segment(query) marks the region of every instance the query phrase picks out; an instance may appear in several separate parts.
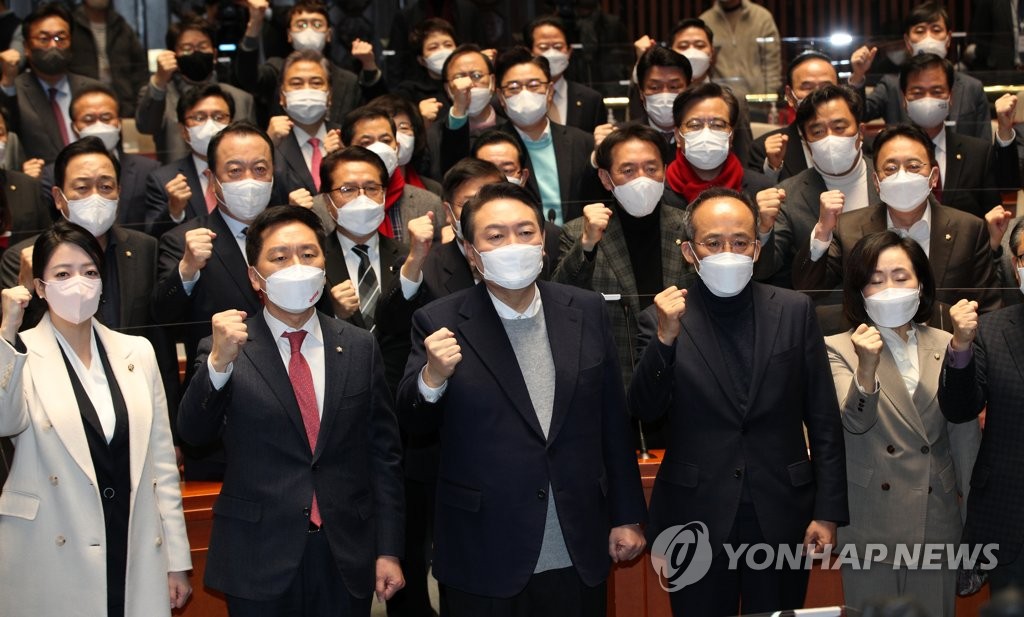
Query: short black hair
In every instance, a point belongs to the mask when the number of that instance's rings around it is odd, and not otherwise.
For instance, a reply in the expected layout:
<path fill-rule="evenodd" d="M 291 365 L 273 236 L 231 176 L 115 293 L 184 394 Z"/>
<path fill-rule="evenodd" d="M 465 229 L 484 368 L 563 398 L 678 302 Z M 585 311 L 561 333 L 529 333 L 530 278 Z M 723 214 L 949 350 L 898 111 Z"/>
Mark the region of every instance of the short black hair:
<path fill-rule="evenodd" d="M 72 121 L 75 117 L 75 108 L 77 103 L 83 98 L 87 96 L 99 94 L 109 97 L 114 101 L 118 116 L 120 116 L 120 103 L 117 96 L 111 88 L 102 83 L 98 83 L 81 88 L 74 93 L 69 105 L 69 111 Z"/>
<path fill-rule="evenodd" d="M 1024 217 L 1015 223 L 1011 231 L 1009 238 L 1009 247 L 1013 257 L 1015 258 L 1021 253 L 1021 244 L 1024 239 Z"/>
<path fill-rule="evenodd" d="M 834 59 L 825 54 L 816 50 L 805 50 L 794 57 L 787 66 L 786 77 L 786 85 L 793 87 L 793 75 L 796 69 L 804 63 L 814 60 L 819 60 L 829 63 L 835 71 Z M 836 73 L 838 80 L 838 71 Z"/>
<path fill-rule="evenodd" d="M 368 103 L 369 107 L 380 109 L 384 111 L 394 120 L 395 116 L 403 113 L 409 117 L 415 139 L 414 150 L 412 156 L 415 162 L 428 146 L 428 139 L 425 126 L 417 105 L 415 105 L 406 98 L 396 94 L 383 94 L 373 99 Z M 396 123 L 395 129 L 396 137 L 398 132 Z"/>
<path fill-rule="evenodd" d="M 903 34 L 909 34 L 910 30 L 916 25 L 922 23 L 931 23 L 941 19 L 944 23 L 947 30 L 952 30 L 952 25 L 950 21 L 948 12 L 943 5 L 932 0 L 925 0 L 927 1 L 915 5 L 907 15 L 903 23 Z"/>
<path fill-rule="evenodd" d="M 611 170 L 614 148 L 619 145 L 628 141 L 637 140 L 647 142 L 653 145 L 662 159 L 662 164 L 665 164 L 662 149 L 665 141 L 659 132 L 647 124 L 628 123 L 610 132 L 595 151 L 595 160 L 598 168 L 607 171 Z"/>
<path fill-rule="evenodd" d="M 217 150 L 222 139 L 229 135 L 257 135 L 267 144 L 271 155 L 271 162 L 273 162 L 274 154 L 275 150 L 272 142 L 266 132 L 254 124 L 246 120 L 240 120 L 232 122 L 225 128 L 215 135 L 210 141 L 207 152 L 208 167 L 215 176 L 217 165 Z"/>
<path fill-rule="evenodd" d="M 911 124 L 902 124 L 890 127 L 881 131 L 876 137 L 873 145 L 874 159 L 874 163 L 876 171 L 882 163 L 881 153 L 882 149 L 887 142 L 899 137 L 903 137 L 918 142 L 926 149 L 929 161 L 932 166 L 936 165 L 935 150 L 934 145 L 930 138 L 919 128 Z"/>
<path fill-rule="evenodd" d="M 511 134 L 499 129 L 489 129 L 477 137 L 472 146 L 471 151 L 471 155 L 476 158 L 479 158 L 479 151 L 484 147 L 496 144 L 511 144 L 515 149 L 518 154 L 518 160 L 520 168 L 525 168 L 527 165 L 526 155 L 519 143 Z"/>
<path fill-rule="evenodd" d="M 167 30 L 165 37 L 165 45 L 166 49 L 174 51 L 180 38 L 185 32 L 192 31 L 198 31 L 208 37 L 212 45 L 216 45 L 216 35 L 215 30 L 209 21 L 194 15 L 191 15 L 183 19 L 170 25 Z"/>
<path fill-rule="evenodd" d="M 264 242 L 264 233 L 274 227 L 284 224 L 294 222 L 305 224 L 315 232 L 321 253 L 326 253 L 326 235 L 323 224 L 319 216 L 312 210 L 301 206 L 283 205 L 269 207 L 262 211 L 248 226 L 246 234 L 246 258 L 249 265 L 254 266 L 260 255 Z"/>
<path fill-rule="evenodd" d="M 64 20 L 68 28 L 68 33 L 70 36 L 74 23 L 70 12 L 62 2 L 47 2 L 37 6 L 34 10 L 25 17 L 22 24 L 22 31 L 26 40 L 32 37 L 32 28 L 38 23 L 48 18 L 55 17 Z"/>
<path fill-rule="evenodd" d="M 673 50 L 657 45 L 653 45 L 639 59 L 636 66 L 637 85 L 642 89 L 645 80 L 650 69 L 654 66 L 682 70 L 688 86 L 692 79 L 693 70 L 689 60 L 683 55 Z"/>
<path fill-rule="evenodd" d="M 196 106 L 201 100 L 211 97 L 216 97 L 220 98 L 226 102 L 231 117 L 234 118 L 235 112 L 235 102 L 233 96 L 217 84 L 211 83 L 197 87 L 186 87 L 180 97 L 176 106 L 176 113 L 179 124 L 184 125 L 186 116 L 189 110 Z"/>
<path fill-rule="evenodd" d="M 853 116 L 855 121 L 858 125 L 863 122 L 864 108 L 863 100 L 857 91 L 849 86 L 829 84 L 815 89 L 801 102 L 796 111 L 795 120 L 798 130 L 806 141 L 805 124 L 816 117 L 818 107 L 832 100 L 841 99 L 845 101 Z"/>
<path fill-rule="evenodd" d="M 451 23 L 443 19 L 434 17 L 426 19 L 418 23 L 409 33 L 409 44 L 411 49 L 415 51 L 415 55 L 419 56 L 423 56 L 423 46 L 431 34 L 439 33 L 448 35 L 457 42 L 455 30 Z"/>
<path fill-rule="evenodd" d="M 337 188 L 332 185 L 332 173 L 339 164 L 346 162 L 362 162 L 370 164 L 377 168 L 380 173 L 381 183 L 386 189 L 389 184 L 389 178 L 386 167 L 379 155 L 363 146 L 347 146 L 334 151 L 326 156 L 323 160 L 320 171 L 320 185 L 322 194 Z"/>
<path fill-rule="evenodd" d="M 507 71 L 513 67 L 524 64 L 532 64 L 540 68 L 545 76 L 546 80 L 551 81 L 551 76 L 550 65 L 547 58 L 543 56 L 534 56 L 530 50 L 522 46 L 517 46 L 509 49 L 498 56 L 495 66 L 496 88 L 500 88 L 504 76 Z"/>
<path fill-rule="evenodd" d="M 33 246 L 32 272 L 33 278 L 42 280 L 45 270 L 51 259 L 53 254 L 61 244 L 70 244 L 81 248 L 93 261 L 98 271 L 103 272 L 103 250 L 95 236 L 84 228 L 65 219 L 61 218 L 54 222 L 52 226 L 37 236 Z"/>
<path fill-rule="evenodd" d="M 293 17 L 298 13 L 304 12 L 309 13 L 314 13 L 322 15 L 330 28 L 329 10 L 326 5 L 319 0 L 297 0 L 293 6 L 288 10 L 286 26 L 290 29 L 290 24 Z"/>
<path fill-rule="evenodd" d="M 695 28 L 703 30 L 708 38 L 709 43 L 713 46 L 714 42 L 714 31 L 701 19 L 692 17 L 683 19 L 676 24 L 672 30 L 669 37 L 668 42 L 670 46 L 674 43 L 675 37 L 681 32 L 688 29 Z"/>
<path fill-rule="evenodd" d="M 74 157 L 89 154 L 100 154 L 108 158 L 114 167 L 116 179 L 120 185 L 121 168 L 118 159 L 109 152 L 103 142 L 98 137 L 88 136 L 77 140 L 64 147 L 58 154 L 53 164 L 54 186 L 63 191 L 64 184 L 67 167 Z"/>
<path fill-rule="evenodd" d="M 696 240 L 696 231 L 693 221 L 696 211 L 707 202 L 724 198 L 731 198 L 739 201 L 749 209 L 753 216 L 755 238 L 760 221 L 760 215 L 758 207 L 742 192 L 719 186 L 715 186 L 703 191 L 691 202 L 686 206 L 684 230 L 688 240 Z"/>
<path fill-rule="evenodd" d="M 881 231 L 866 235 L 856 242 L 849 255 L 844 258 L 843 291 L 843 310 L 846 317 L 852 324 L 872 323 L 865 309 L 865 303 L 862 291 L 868 284 L 875 271 L 879 257 L 884 250 L 894 247 L 902 248 L 910 260 L 916 276 L 921 286 L 919 309 L 913 318 L 914 322 L 921 323 L 927 321 L 931 315 L 935 299 L 935 279 L 927 256 L 918 242 L 910 238 L 905 238 L 892 231 Z"/>
<path fill-rule="evenodd" d="M 730 88 L 711 81 L 706 81 L 698 85 L 688 87 L 677 96 L 673 104 L 673 120 L 676 127 L 680 126 L 687 112 L 694 106 L 707 99 L 720 98 L 725 101 L 729 109 L 729 122 L 734 131 L 738 121 L 739 111 L 739 104 L 737 99 Z"/>
<path fill-rule="evenodd" d="M 450 81 L 448 74 L 448 69 L 451 63 L 460 57 L 467 54 L 474 53 L 482 57 L 489 73 L 492 75 L 494 74 L 494 65 L 489 56 L 483 53 L 482 49 L 478 45 L 470 43 L 466 43 L 456 47 L 452 53 L 445 61 L 442 67 L 441 75 L 445 82 Z"/>
<path fill-rule="evenodd" d="M 328 87 L 328 91 L 330 91 L 331 77 L 331 68 L 330 63 L 320 51 L 309 49 L 300 49 L 290 53 L 285 59 L 280 72 L 280 86 L 284 87 L 285 77 L 288 70 L 295 64 L 299 62 L 309 62 L 317 64 L 323 69 Z"/>
<path fill-rule="evenodd" d="M 557 29 L 563 34 L 568 44 L 568 33 L 564 21 L 558 17 L 553 15 L 545 15 L 535 19 L 526 26 L 523 31 L 523 38 L 525 46 L 532 49 L 534 44 L 533 33 L 538 27 L 549 26 Z"/>
<path fill-rule="evenodd" d="M 442 185 L 442 199 L 453 204 L 454 194 L 465 182 L 473 179 L 495 177 L 499 181 L 507 180 L 503 172 L 490 162 L 472 157 L 466 157 L 457 162 L 444 175 Z"/>
<path fill-rule="evenodd" d="M 544 220 L 541 206 L 539 202 L 528 190 L 513 183 L 505 181 L 486 185 L 482 187 L 475 198 L 467 200 L 463 207 L 460 218 L 464 238 L 472 244 L 474 236 L 473 221 L 476 214 L 485 204 L 498 199 L 511 199 L 519 201 L 531 207 L 536 216 L 539 231 L 544 231 Z"/>
<path fill-rule="evenodd" d="M 952 63 L 947 59 L 932 53 L 922 53 L 909 57 L 900 68 L 899 79 L 900 88 L 901 92 L 905 94 L 907 90 L 909 79 L 914 75 L 929 69 L 936 68 L 942 68 L 947 78 L 947 88 L 952 89 L 954 81 L 954 68 Z"/>
<path fill-rule="evenodd" d="M 345 117 L 341 129 L 341 134 L 342 142 L 346 145 L 352 145 L 356 124 L 363 121 L 381 119 L 386 120 L 389 124 L 393 134 L 398 133 L 394 120 L 387 109 L 370 105 L 364 105 L 351 110 Z"/>

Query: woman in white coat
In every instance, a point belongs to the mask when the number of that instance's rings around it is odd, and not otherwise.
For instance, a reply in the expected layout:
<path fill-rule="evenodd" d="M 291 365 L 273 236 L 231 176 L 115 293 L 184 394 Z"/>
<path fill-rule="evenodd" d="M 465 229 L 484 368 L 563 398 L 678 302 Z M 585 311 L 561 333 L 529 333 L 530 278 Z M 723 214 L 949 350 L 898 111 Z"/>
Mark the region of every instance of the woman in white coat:
<path fill-rule="evenodd" d="M 932 617 L 955 616 L 956 567 L 949 568 L 942 551 L 941 569 L 926 569 L 897 559 L 897 544 L 916 545 L 931 543 L 956 545 L 960 541 L 969 481 L 981 436 L 977 422 L 957 425 L 946 422 L 937 400 L 940 369 L 951 334 L 921 324 L 931 315 L 936 287 L 926 254 L 917 242 L 889 231 L 864 236 L 844 261 L 844 312 L 856 329 L 825 338 L 844 425 L 851 524 L 839 530 L 839 545 L 853 545 L 862 564 L 869 544 L 884 545 L 885 556 L 875 547 L 868 569 L 841 568 L 846 604 L 862 611 L 874 599 L 901 596 L 913 597 Z"/>
<path fill-rule="evenodd" d="M 191 591 L 186 574 L 191 564 L 164 390 L 151 345 L 145 338 L 113 332 L 92 319 L 101 295 L 102 250 L 92 233 L 62 220 L 40 236 L 34 246 L 33 272 L 35 293 L 47 301 L 48 312 L 36 328 L 17 334 L 30 293 L 24 286 L 3 290 L 0 353 L 0 435 L 13 436 L 15 451 L 11 472 L 0 496 L 0 615 L 7 617 L 75 616 L 142 617 L 169 615 L 171 609 L 183 605 Z"/>

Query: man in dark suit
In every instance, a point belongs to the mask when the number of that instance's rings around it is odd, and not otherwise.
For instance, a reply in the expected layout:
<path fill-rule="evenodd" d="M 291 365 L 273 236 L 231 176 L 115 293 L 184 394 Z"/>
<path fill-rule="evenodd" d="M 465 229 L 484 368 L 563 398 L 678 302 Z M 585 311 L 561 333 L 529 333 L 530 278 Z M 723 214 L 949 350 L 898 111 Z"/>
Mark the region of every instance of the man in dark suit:
<path fill-rule="evenodd" d="M 799 127 L 795 121 L 786 126 L 771 131 L 754 140 L 745 165 L 750 169 L 761 172 L 772 181 L 780 182 L 812 166 L 810 149 L 801 138 Z M 795 57 L 789 64 L 786 75 L 785 98 L 792 109 L 796 110 L 804 99 L 814 90 L 827 84 L 838 85 L 838 75 L 830 57 L 816 51 L 806 51 Z"/>
<path fill-rule="evenodd" d="M 24 21 L 22 27 L 30 70 L 18 75 L 18 61 L 10 55 L 13 50 L 5 51 L 0 82 L 0 100 L 11 114 L 7 128 L 21 136 L 26 155 L 29 159 L 41 159 L 46 163 L 52 163 L 61 149 L 73 140 L 70 115 L 70 103 L 75 94 L 84 87 L 103 85 L 96 80 L 69 72 L 71 36 L 71 15 L 63 6 L 54 2 L 40 5 Z"/>
<path fill-rule="evenodd" d="M 836 526 L 848 523 L 845 458 L 841 421 L 824 344 L 809 298 L 796 293 L 750 281 L 757 254 L 757 208 L 739 192 L 714 187 L 687 206 L 688 240 L 681 249 L 686 260 L 698 269 L 700 281 L 684 290 L 673 286 L 661 292 L 641 318 L 642 340 L 650 341 L 640 359 L 628 395 L 629 410 L 640 419 L 651 420 L 667 415 L 669 432 L 665 458 L 654 484 L 648 539 L 653 542 L 667 528 L 688 523 L 705 527 L 697 540 L 709 543 L 710 570 L 697 583 L 675 585 L 678 564 L 673 551 L 670 570 L 661 569 L 674 591 L 670 595 L 674 615 L 725 616 L 737 614 L 741 602 L 745 614 L 802 608 L 809 572 L 799 567 L 752 569 L 741 560 L 738 569 L 730 570 L 725 544 L 762 543 L 793 550 L 802 544 L 818 552 L 835 543 Z M 656 567 L 667 556 L 652 552 Z"/>
<path fill-rule="evenodd" d="M 543 220 L 534 198 L 519 186 L 502 183 L 487 185 L 463 207 L 461 219 L 468 257 L 485 283 L 451 295 L 416 312 L 413 321 L 413 348 L 397 398 L 397 407 L 408 431 L 440 431 L 441 447 L 433 572 L 445 589 L 448 612 L 454 617 L 488 614 L 559 615 L 604 615 L 609 556 L 617 562 L 633 560 L 645 547 L 639 530 L 646 517 L 634 453 L 630 447 L 617 359 L 602 297 L 590 292 L 535 280 L 542 267 Z"/>
<path fill-rule="evenodd" d="M 1019 413 L 1024 401 L 1024 304 L 1018 304 L 978 317 L 978 302 L 962 299 L 949 310 L 953 325 L 953 337 L 947 350 L 937 397 L 943 413 L 949 421 L 959 423 L 974 421 L 986 409 L 983 437 L 971 480 L 971 495 L 968 501 L 963 543 L 973 545 L 997 544 L 997 565 L 987 573 L 993 593 L 1007 587 L 1024 585 L 1024 561 L 1019 553 L 1024 540 L 1024 479 L 1019 472 L 1019 451 L 1024 432 Z M 1024 223 L 1018 222 L 1011 233 L 1012 260 L 1015 267 L 1015 285 L 1021 287 L 1020 268 L 1024 268 Z"/>
<path fill-rule="evenodd" d="M 251 220 L 247 250 L 249 284 L 265 299 L 265 308 L 251 312 L 232 309 L 213 315 L 213 336 L 203 340 L 194 378 L 183 399 L 177 424 L 184 439 L 200 445 L 222 438 L 226 446 L 227 466 L 223 488 L 216 504 L 205 583 L 225 594 L 232 617 L 279 615 L 369 617 L 372 592 L 384 601 L 403 585 L 401 569 L 403 504 L 398 433 L 379 353 L 369 333 L 317 312 L 314 305 L 323 290 L 325 237 L 317 215 L 307 209 L 277 205 Z"/>
<path fill-rule="evenodd" d="M 999 293 L 994 288 L 995 279 L 988 232 L 984 221 L 975 216 L 938 204 L 930 194 L 937 182 L 933 143 L 920 129 L 906 124 L 882 131 L 875 141 L 874 179 L 882 204 L 843 214 L 843 200 L 823 201 L 820 215 L 808 242 L 803 243 L 793 263 L 793 287 L 802 290 L 831 290 L 841 281 L 844 255 L 860 238 L 869 233 L 891 229 L 918 241 L 928 255 L 936 280 L 938 302 L 930 325 L 948 330 L 950 326 L 944 310 L 964 296 L 978 302 L 983 313 L 999 307 Z"/>
<path fill-rule="evenodd" d="M 1009 83 L 1019 83 L 1020 75 L 1016 70 L 1020 63 L 1020 58 L 1014 21 L 1013 0 L 975 0 L 971 8 L 972 17 L 969 42 L 975 44 L 975 57 L 971 66 L 973 70 L 987 72 L 1001 71 L 1005 73 L 996 78 L 997 80 L 1010 79 Z"/>

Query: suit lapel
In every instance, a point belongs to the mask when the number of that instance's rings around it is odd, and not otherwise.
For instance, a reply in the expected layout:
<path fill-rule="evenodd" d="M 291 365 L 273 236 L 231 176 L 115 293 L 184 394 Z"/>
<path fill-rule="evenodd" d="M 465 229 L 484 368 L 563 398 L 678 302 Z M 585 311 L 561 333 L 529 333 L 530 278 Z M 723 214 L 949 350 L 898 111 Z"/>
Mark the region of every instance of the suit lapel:
<path fill-rule="evenodd" d="M 619 283 L 622 295 L 629 303 L 631 312 L 635 315 L 639 315 L 640 309 L 636 282 L 629 256 L 624 233 L 618 216 L 629 216 L 621 209 L 611 217 L 601 242 L 603 251 L 607 262 Z"/>
<path fill-rule="evenodd" d="M 221 214 L 216 210 L 208 216 L 209 227 L 218 235 L 213 241 L 213 254 L 221 263 L 229 280 L 234 284 L 243 297 L 251 298 L 250 310 L 259 306 L 255 294 L 249 283 L 249 279 L 247 274 L 248 268 L 234 235 L 223 219 Z"/>
<path fill-rule="evenodd" d="M 682 256 L 681 247 L 685 234 L 682 217 L 679 216 L 679 212 L 662 203 L 660 207 L 660 221 L 662 256 L 663 282 L 664 289 L 673 285 L 684 286 L 688 283 L 686 270 L 687 264 Z"/>
<path fill-rule="evenodd" d="M 198 172 L 191 154 L 181 160 L 178 171 L 184 175 L 192 193 L 187 208 L 191 211 L 189 218 L 193 218 L 207 214 L 207 210 L 205 196 L 199 176 Z"/>
<path fill-rule="evenodd" d="M 788 126 L 784 132 L 789 139 L 783 165 L 789 176 L 793 176 L 798 174 L 807 168 L 807 163 L 798 129 L 795 122 Z"/>
<path fill-rule="evenodd" d="M 960 177 L 963 170 L 963 164 L 962 141 L 952 129 L 948 127 L 945 128 L 946 144 L 946 171 L 942 179 L 942 190 L 957 190 L 960 186 Z"/>
<path fill-rule="evenodd" d="M 281 405 L 282 409 L 300 435 L 302 443 L 308 444 L 308 439 L 303 421 L 287 371 L 280 358 L 280 353 L 276 341 L 272 340 L 272 335 L 261 311 L 255 317 L 247 321 L 248 327 L 248 341 L 242 348 L 242 352 L 248 359 L 254 370 L 260 374 Z M 325 393 L 325 410 L 327 398 Z"/>
<path fill-rule="evenodd" d="M 1024 378 L 1024 330 L 1021 318 L 1024 313 L 1019 306 L 1008 318 L 1011 327 L 1003 328 L 1003 334 L 1007 343 L 1011 356 L 1014 360 L 1019 374 Z"/>
<path fill-rule="evenodd" d="M 549 129 L 551 133 L 557 173 L 559 181 L 560 195 L 563 204 L 569 204 L 581 197 L 573 194 L 572 171 L 580 168 L 571 157 L 572 153 L 568 143 L 568 134 L 564 126 L 549 123 Z M 563 211 L 567 208 L 563 205 Z"/>
<path fill-rule="evenodd" d="M 754 316 L 755 334 L 752 372 L 747 400 L 750 407 L 755 401 L 769 362 L 772 357 L 781 322 L 782 312 L 782 305 L 773 298 L 775 293 L 771 288 L 754 283 L 750 283 L 752 287 L 752 296 Z"/>
<path fill-rule="evenodd" d="M 929 206 L 931 210 L 930 245 L 928 253 L 929 261 L 936 276 L 936 287 L 945 287 L 945 274 L 948 270 L 948 266 L 957 235 L 956 227 L 947 215 L 944 207 L 939 205 L 934 198 L 929 197 Z"/>
<path fill-rule="evenodd" d="M 938 334 L 936 330 L 926 327 L 916 328 L 918 348 L 919 378 L 919 383 L 913 396 L 913 402 L 920 415 L 936 412 L 937 406 L 933 404 L 937 396 L 937 386 L 939 379 L 946 348 L 946 338 Z M 934 425 L 930 421 L 927 425 Z"/>
<path fill-rule="evenodd" d="M 27 96 L 29 105 L 37 114 L 46 130 L 45 136 L 58 151 L 64 147 L 59 128 L 50 103 L 48 93 L 44 91 L 37 77 L 31 70 L 23 74 L 28 86 L 24 91 Z M 23 135 L 21 139 L 31 139 L 38 136 Z M 71 83 L 69 74 L 69 89 Z"/>
<path fill-rule="evenodd" d="M 130 301 L 134 296 L 132 289 L 139 283 L 136 276 L 138 267 L 143 265 L 136 256 L 137 251 L 127 233 L 119 225 L 113 225 L 110 233 L 116 237 L 116 255 L 120 300 L 119 306 L 120 310 L 119 323 L 122 328 L 136 325 L 131 318 L 133 307 Z"/>
<path fill-rule="evenodd" d="M 394 239 L 378 234 L 380 241 L 379 247 L 381 276 L 379 283 L 382 290 L 388 288 L 391 282 L 396 275 L 396 272 L 399 267 L 398 263 L 403 255 L 402 245 Z"/>
<path fill-rule="evenodd" d="M 578 127 L 581 113 L 581 102 L 577 97 L 577 88 L 575 83 L 570 81 L 566 80 L 566 116 L 563 120 L 565 125 Z"/>
<path fill-rule="evenodd" d="M 571 305 L 571 297 L 560 290 L 542 283 L 537 283 L 541 294 L 546 327 L 552 353 L 552 359 L 555 367 L 556 379 L 552 418 L 548 433 L 548 444 L 553 443 L 569 411 L 578 376 L 582 334 L 582 312 Z"/>
<path fill-rule="evenodd" d="M 472 286 L 476 284 L 471 267 L 459 248 L 457 239 L 442 247 L 442 264 L 446 277 L 443 283 L 445 290 L 450 294 Z"/>
<path fill-rule="evenodd" d="M 733 386 L 728 379 L 728 371 L 717 340 L 714 335 L 713 325 L 708 314 L 709 308 L 704 301 L 698 285 L 694 285 L 689 288 L 687 299 L 688 306 L 681 320 L 682 331 L 690 338 L 691 344 L 676 344 L 677 355 L 681 349 L 693 349 L 703 359 L 723 394 L 730 402 L 735 410 L 739 413 L 740 405 Z"/>
<path fill-rule="evenodd" d="M 298 144 L 297 137 L 293 129 L 289 134 L 281 143 L 279 147 L 279 151 L 286 162 L 292 173 L 294 178 L 300 180 L 303 186 L 314 193 L 316 192 L 315 185 L 302 153 L 300 144 Z"/>
<path fill-rule="evenodd" d="M 344 353 L 343 335 L 344 321 L 329 319 L 318 313 L 324 345 L 325 387 L 323 410 L 316 448 L 313 456 L 314 462 L 322 454 L 329 434 L 336 422 L 342 399 L 347 386 L 347 379 L 350 373 L 349 355 Z"/>
<path fill-rule="evenodd" d="M 135 362 L 140 360 L 134 357 L 129 347 L 121 345 L 104 326 L 96 326 L 95 330 L 106 351 L 111 370 L 120 389 L 127 409 L 129 421 L 130 476 L 133 489 L 139 486 L 148 451 L 153 415 L 157 410 L 150 407 L 152 396 L 142 370 L 135 372 Z"/>
<path fill-rule="evenodd" d="M 888 399 L 904 422 L 925 439 L 927 439 L 927 432 L 908 390 L 898 367 L 888 346 L 884 346 L 876 373 L 880 385 L 881 393 Z"/>

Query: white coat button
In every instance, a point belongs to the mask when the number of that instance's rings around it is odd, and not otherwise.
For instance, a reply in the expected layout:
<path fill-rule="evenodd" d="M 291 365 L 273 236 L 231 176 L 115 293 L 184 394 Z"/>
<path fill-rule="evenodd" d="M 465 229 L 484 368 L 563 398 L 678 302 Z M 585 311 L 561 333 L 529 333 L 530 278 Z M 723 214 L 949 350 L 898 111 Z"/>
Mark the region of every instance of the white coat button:
<path fill-rule="evenodd" d="M 157 537 L 155 543 L 157 547 L 161 547 L 163 543 L 162 537 Z"/>
<path fill-rule="evenodd" d="M 58 476 L 54 475 L 50 476 L 50 481 L 53 486 L 58 486 L 59 482 Z"/>
<path fill-rule="evenodd" d="M 57 536 L 57 537 L 55 542 L 57 546 L 61 546 L 65 545 L 66 541 L 65 537 L 61 535 Z"/>

